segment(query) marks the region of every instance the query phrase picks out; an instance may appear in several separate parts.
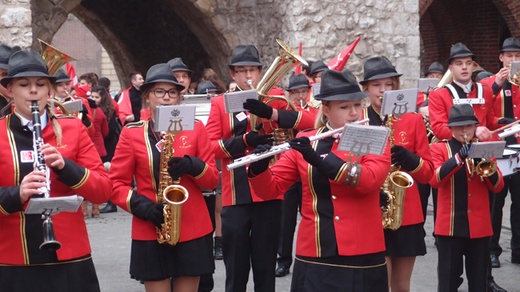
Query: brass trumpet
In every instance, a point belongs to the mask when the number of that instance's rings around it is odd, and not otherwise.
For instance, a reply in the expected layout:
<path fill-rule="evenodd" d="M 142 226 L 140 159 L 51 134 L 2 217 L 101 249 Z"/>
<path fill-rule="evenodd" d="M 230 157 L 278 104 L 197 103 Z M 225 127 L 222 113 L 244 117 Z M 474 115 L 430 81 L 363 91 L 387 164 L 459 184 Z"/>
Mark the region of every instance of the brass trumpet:
<path fill-rule="evenodd" d="M 515 86 L 520 86 L 520 61 L 514 61 L 507 65 L 510 69 L 508 76 L 508 81 L 512 84 L 517 85 Z"/>
<path fill-rule="evenodd" d="M 496 172 L 497 168 L 497 164 L 493 161 L 487 158 L 483 158 L 475 165 L 474 159 L 468 156 L 465 161 L 468 172 L 471 178 L 476 173 L 482 180 L 484 177 L 488 177 L 492 175 Z M 470 141 L 469 142 L 466 133 L 464 136 L 465 144 L 471 144 L 472 142 L 476 142 L 476 138 Z"/>

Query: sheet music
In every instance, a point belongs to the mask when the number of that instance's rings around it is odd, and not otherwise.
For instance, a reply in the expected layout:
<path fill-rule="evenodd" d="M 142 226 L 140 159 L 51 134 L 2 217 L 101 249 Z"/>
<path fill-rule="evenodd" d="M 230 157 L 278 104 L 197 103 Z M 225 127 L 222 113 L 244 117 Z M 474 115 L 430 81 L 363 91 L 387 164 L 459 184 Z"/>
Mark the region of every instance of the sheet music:
<path fill-rule="evenodd" d="M 348 124 L 344 128 L 338 147 L 339 150 L 350 152 L 358 156 L 369 154 L 381 155 L 384 151 L 387 141 L 389 133 L 388 128 L 380 126 L 371 126 Z"/>
<path fill-rule="evenodd" d="M 245 103 L 247 99 L 258 99 L 259 97 L 258 92 L 254 89 L 250 90 L 240 91 L 235 92 L 225 93 L 224 96 L 224 100 L 226 112 L 227 113 L 243 112 L 246 111 L 243 107 L 243 103 Z"/>
<path fill-rule="evenodd" d="M 470 152 L 469 157 L 476 158 L 485 158 L 502 157 L 503 153 L 506 143 L 506 141 L 493 141 L 491 142 L 476 142 L 471 144 Z"/>
<path fill-rule="evenodd" d="M 192 130 L 194 129 L 196 105 L 176 105 L 174 106 L 159 106 L 156 108 L 154 130 L 158 132 L 166 132 L 169 128 L 173 131 Z"/>
<path fill-rule="evenodd" d="M 80 112 L 82 109 L 82 104 L 81 100 L 73 100 L 75 101 L 70 101 L 63 103 L 63 105 L 67 110 L 69 113 L 73 113 Z"/>
<path fill-rule="evenodd" d="M 321 84 L 319 83 L 314 83 L 312 86 L 312 90 L 313 96 L 315 96 L 319 94 L 320 94 L 321 90 Z"/>
<path fill-rule="evenodd" d="M 385 116 L 391 114 L 395 116 L 399 116 L 409 112 L 415 111 L 417 99 L 418 91 L 417 87 L 411 89 L 393 90 L 384 92 L 382 106 L 381 110 L 381 114 Z"/>
<path fill-rule="evenodd" d="M 70 196 L 61 197 L 39 198 L 31 198 L 25 211 L 26 214 L 41 214 L 47 210 L 52 210 L 52 214 L 56 214 L 60 212 L 76 212 L 80 206 L 83 201 L 83 197 L 78 195 L 72 195 Z"/>
<path fill-rule="evenodd" d="M 428 92 L 432 89 L 436 87 L 439 81 L 437 78 L 419 78 L 418 81 L 418 91 L 421 92 Z"/>

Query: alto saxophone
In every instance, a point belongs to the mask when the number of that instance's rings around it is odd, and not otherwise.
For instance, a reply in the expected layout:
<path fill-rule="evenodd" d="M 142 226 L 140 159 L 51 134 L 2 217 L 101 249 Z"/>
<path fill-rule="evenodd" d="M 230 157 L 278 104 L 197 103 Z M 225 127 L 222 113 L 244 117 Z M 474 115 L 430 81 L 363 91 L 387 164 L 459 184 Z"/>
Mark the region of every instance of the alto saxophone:
<path fill-rule="evenodd" d="M 168 163 L 174 153 L 173 144 L 175 135 L 182 130 L 181 120 L 172 120 L 168 129 L 164 136 L 160 156 L 160 163 L 159 186 L 157 193 L 158 202 L 164 204 L 163 212 L 164 222 L 161 226 L 161 228 L 157 228 L 157 239 L 160 244 L 165 243 L 171 245 L 175 245 L 178 243 L 180 236 L 180 231 L 182 204 L 188 199 L 189 195 L 188 190 L 180 184 L 180 178 L 174 181 L 173 180 L 168 172 Z M 172 131 L 172 125 L 176 125 Z M 176 129 L 178 125 L 180 129 Z"/>
<path fill-rule="evenodd" d="M 400 167 L 392 164 L 388 176 L 380 189 L 386 194 L 386 205 L 382 206 L 382 224 L 385 229 L 397 230 L 401 226 L 404 207 L 404 201 L 406 189 L 412 186 L 414 182 L 412 177 L 407 172 L 400 171 Z M 389 114 L 386 124 L 384 125 L 390 129 L 389 138 L 389 142 L 390 148 L 394 146 L 394 139 L 393 116 Z"/>

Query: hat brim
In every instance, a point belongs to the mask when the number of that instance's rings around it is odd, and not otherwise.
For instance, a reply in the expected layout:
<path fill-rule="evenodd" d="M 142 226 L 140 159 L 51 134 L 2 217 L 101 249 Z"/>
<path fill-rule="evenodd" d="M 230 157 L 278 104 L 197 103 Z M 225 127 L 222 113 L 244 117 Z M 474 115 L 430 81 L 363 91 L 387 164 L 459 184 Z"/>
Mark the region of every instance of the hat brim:
<path fill-rule="evenodd" d="M 6 64 L 0 63 L 0 69 L 4 69 L 7 70 L 8 69 L 8 65 Z"/>
<path fill-rule="evenodd" d="M 171 68 L 172 72 L 176 72 L 183 71 L 191 73 L 189 74 L 193 73 L 193 71 L 189 69 L 183 68 L 172 68 L 172 70 Z"/>
<path fill-rule="evenodd" d="M 360 81 L 359 83 L 363 85 L 369 81 L 381 79 L 395 77 L 399 77 L 403 75 L 404 74 L 402 74 L 391 72 L 388 73 L 378 74 L 371 77 L 367 79 Z"/>
<path fill-rule="evenodd" d="M 58 79 L 53 83 L 60 83 L 67 82 L 71 82 L 71 79 Z"/>
<path fill-rule="evenodd" d="M 228 65 L 229 67 L 242 66 L 257 66 L 261 67 L 262 65 L 261 63 L 252 61 L 239 61 L 241 62 L 236 62 L 229 65 Z"/>
<path fill-rule="evenodd" d="M 298 84 L 300 85 L 291 86 L 293 87 L 288 87 L 286 90 L 288 91 L 296 89 L 305 88 L 309 88 L 312 86 L 305 84 Z"/>
<path fill-rule="evenodd" d="M 476 59 L 476 55 L 475 54 L 465 53 L 466 54 L 455 55 L 447 59 L 447 63 L 450 64 L 451 64 L 452 60 L 458 58 L 471 57 L 473 61 L 474 60 Z"/>
<path fill-rule="evenodd" d="M 471 125 L 477 124 L 481 123 L 477 120 L 467 120 L 463 121 L 459 121 L 448 123 L 448 127 L 456 126 L 460 126 Z"/>
<path fill-rule="evenodd" d="M 325 101 L 356 101 L 361 100 L 369 95 L 368 94 L 367 92 L 355 92 L 353 93 L 345 93 L 332 95 L 328 96 L 324 96 L 321 94 L 316 95 L 315 98 L 316 100 Z"/>
<path fill-rule="evenodd" d="M 499 51 L 500 53 L 509 52 L 520 52 L 520 48 L 505 48 L 507 49 L 503 49 Z"/>
<path fill-rule="evenodd" d="M 48 78 L 51 83 L 56 83 L 54 82 L 58 79 L 56 77 L 52 76 L 49 75 L 42 72 L 34 71 L 30 71 L 26 72 L 22 72 L 14 76 L 5 77 L 0 80 L 0 84 L 2 84 L 2 86 L 6 87 L 9 82 L 13 79 L 15 78 L 28 77 L 41 77 Z"/>
<path fill-rule="evenodd" d="M 185 87 L 181 84 L 168 79 L 156 79 L 158 80 L 154 80 L 147 83 L 143 83 L 140 87 L 140 91 L 142 92 L 156 83 L 167 83 L 171 84 L 176 85 L 177 89 L 179 92 L 185 89 Z"/>

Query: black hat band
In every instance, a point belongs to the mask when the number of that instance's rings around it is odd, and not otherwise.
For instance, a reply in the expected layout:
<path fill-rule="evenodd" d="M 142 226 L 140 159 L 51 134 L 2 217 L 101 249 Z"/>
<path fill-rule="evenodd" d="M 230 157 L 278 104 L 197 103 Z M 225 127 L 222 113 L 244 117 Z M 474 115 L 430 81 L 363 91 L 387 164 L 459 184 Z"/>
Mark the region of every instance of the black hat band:
<path fill-rule="evenodd" d="M 152 80 L 147 81 L 146 83 L 148 83 L 157 82 L 154 80 L 170 80 L 176 82 L 178 82 L 176 78 L 173 75 L 169 74 L 157 74 L 159 75 L 154 75 Z"/>
<path fill-rule="evenodd" d="M 361 92 L 358 85 L 347 85 L 347 86 L 343 86 L 334 88 L 335 89 L 327 90 L 325 93 L 324 91 L 320 92 L 319 97 L 322 98 L 337 95 L 349 93 L 354 93 Z"/>
<path fill-rule="evenodd" d="M 478 123 L 478 121 L 475 116 L 455 116 L 457 117 L 450 118 L 448 122 L 448 124 L 454 123 L 457 122 L 470 121 L 474 121 Z"/>
<path fill-rule="evenodd" d="M 9 73 L 8 77 L 13 77 L 20 73 L 27 72 L 40 72 L 46 74 L 44 75 L 49 75 L 47 68 L 37 64 L 28 64 L 24 65 L 18 66 L 7 72 Z"/>
<path fill-rule="evenodd" d="M 398 74 L 394 67 L 388 67 L 384 68 L 378 69 L 368 73 L 365 77 L 365 78 L 363 79 L 368 80 L 373 77 L 377 75 L 379 75 L 389 73 L 393 73 Z"/>
<path fill-rule="evenodd" d="M 181 69 L 187 71 L 191 71 L 186 67 L 188 66 L 182 65 L 176 65 L 171 67 L 172 71 L 174 71 L 176 69 Z"/>
<path fill-rule="evenodd" d="M 232 59 L 232 63 L 243 62 L 248 61 L 255 62 L 259 63 L 259 59 L 254 56 L 250 55 L 240 55 L 242 56 L 237 56 L 233 61 Z"/>
<path fill-rule="evenodd" d="M 503 46 L 501 50 L 503 51 L 514 50 L 520 50 L 520 46 L 516 45 L 512 44 L 514 45 L 511 45 Z"/>

